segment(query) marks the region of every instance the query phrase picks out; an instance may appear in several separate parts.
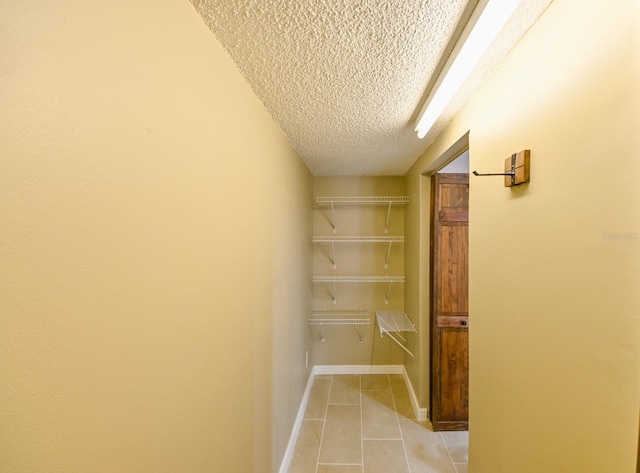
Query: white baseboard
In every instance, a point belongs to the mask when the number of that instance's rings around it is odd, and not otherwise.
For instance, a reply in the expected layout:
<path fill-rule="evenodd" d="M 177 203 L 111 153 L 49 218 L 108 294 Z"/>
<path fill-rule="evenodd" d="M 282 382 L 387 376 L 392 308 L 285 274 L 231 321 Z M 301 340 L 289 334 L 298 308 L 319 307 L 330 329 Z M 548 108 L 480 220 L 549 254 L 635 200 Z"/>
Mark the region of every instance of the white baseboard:
<path fill-rule="evenodd" d="M 312 369 L 310 373 L 304 393 L 300 404 L 294 424 L 280 468 L 278 473 L 287 473 L 293 457 L 295 446 L 303 421 L 315 375 L 313 369 Z"/>
<path fill-rule="evenodd" d="M 426 421 L 428 418 L 428 408 L 420 408 L 417 397 L 407 372 L 404 366 L 402 366 L 402 371 L 403 377 L 409 393 L 412 406 L 415 415 L 418 421 Z"/>
<path fill-rule="evenodd" d="M 322 375 L 368 374 L 402 374 L 407 387 L 414 412 L 418 421 L 426 421 L 428 412 L 426 408 L 420 408 L 418 402 L 414 389 L 404 366 L 402 365 L 317 365 L 312 368 L 307 384 L 297 415 L 287 447 L 278 473 L 287 473 L 292 460 L 295 448 L 295 444 L 301 427 L 315 376 Z"/>

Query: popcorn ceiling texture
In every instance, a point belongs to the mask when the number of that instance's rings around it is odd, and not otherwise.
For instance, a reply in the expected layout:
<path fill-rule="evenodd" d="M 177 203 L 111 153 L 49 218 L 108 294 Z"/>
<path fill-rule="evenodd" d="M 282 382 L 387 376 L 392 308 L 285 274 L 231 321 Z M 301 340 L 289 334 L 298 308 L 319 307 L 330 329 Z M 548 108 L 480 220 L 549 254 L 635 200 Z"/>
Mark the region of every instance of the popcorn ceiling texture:
<path fill-rule="evenodd" d="M 290 142 L 314 175 L 403 175 L 468 98 L 484 77 L 500 63 L 503 54 L 495 54 L 465 88 L 425 139 L 419 140 L 414 131 L 416 114 L 426 93 L 426 88 L 455 32 L 469 0 L 326 0 L 304 1 L 270 0 L 191 0 L 195 8 L 235 62 L 249 84 L 288 137 Z M 496 50 L 506 53 L 532 23 L 525 16 L 524 29 L 518 34 L 506 35 L 509 40 Z M 525 0 L 530 4 L 548 4 L 550 0 Z M 519 30 L 523 26 L 516 20 Z"/>

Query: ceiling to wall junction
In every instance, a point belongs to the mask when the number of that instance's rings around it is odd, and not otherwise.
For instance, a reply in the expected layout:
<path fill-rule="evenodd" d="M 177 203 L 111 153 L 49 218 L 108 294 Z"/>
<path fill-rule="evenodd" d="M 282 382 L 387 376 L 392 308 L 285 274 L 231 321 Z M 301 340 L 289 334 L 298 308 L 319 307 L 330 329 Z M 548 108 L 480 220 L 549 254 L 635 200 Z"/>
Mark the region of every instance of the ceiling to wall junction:
<path fill-rule="evenodd" d="M 316 0 L 307 2 L 278 0 L 191 0 L 197 11 L 235 62 L 249 84 L 287 136 L 291 144 L 314 175 L 403 175 L 484 79 L 501 61 L 507 52 L 539 15 L 551 0 L 525 0 L 501 36 L 431 132 L 421 141 L 414 132 L 416 117 L 430 86 L 477 5 L 485 5 L 483 0 Z"/>

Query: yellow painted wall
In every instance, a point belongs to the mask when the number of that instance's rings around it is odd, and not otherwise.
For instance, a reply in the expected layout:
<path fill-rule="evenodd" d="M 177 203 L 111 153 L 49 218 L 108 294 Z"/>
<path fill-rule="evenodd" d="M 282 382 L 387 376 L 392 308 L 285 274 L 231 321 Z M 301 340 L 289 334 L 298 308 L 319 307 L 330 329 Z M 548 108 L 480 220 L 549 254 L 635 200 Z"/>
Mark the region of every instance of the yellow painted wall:
<path fill-rule="evenodd" d="M 306 319 L 311 300 L 311 176 L 189 2 L 107 2 L 7 0 L 0 5 L 0 374 L 0 472 L 269 472 L 278 469 L 307 379 L 303 356 L 310 345 Z"/>
<path fill-rule="evenodd" d="M 507 60 L 407 174 L 407 189 L 413 201 L 424 202 L 420 209 L 410 209 L 407 218 L 407 260 L 421 260 L 421 264 L 407 267 L 407 278 L 416 275 L 423 282 L 429 238 L 420 232 L 428 228 L 428 179 L 420 174 L 469 131 L 470 167 L 481 172 L 498 172 L 507 156 L 522 149 L 531 149 L 531 184 L 509 190 L 503 187 L 501 178 L 471 177 L 470 192 L 470 473 L 636 472 L 640 371 L 640 297 L 640 194 L 638 190 L 640 145 L 636 127 L 640 120 L 640 4 L 634 0 L 606 2 L 555 0 L 512 52 Z M 428 363 L 411 367 L 410 376 L 422 387 L 421 402 L 429 402 L 425 391 Z M 420 301 L 417 287 L 407 286 L 407 307 Z M 428 309 L 422 304 L 421 322 L 428 321 Z"/>

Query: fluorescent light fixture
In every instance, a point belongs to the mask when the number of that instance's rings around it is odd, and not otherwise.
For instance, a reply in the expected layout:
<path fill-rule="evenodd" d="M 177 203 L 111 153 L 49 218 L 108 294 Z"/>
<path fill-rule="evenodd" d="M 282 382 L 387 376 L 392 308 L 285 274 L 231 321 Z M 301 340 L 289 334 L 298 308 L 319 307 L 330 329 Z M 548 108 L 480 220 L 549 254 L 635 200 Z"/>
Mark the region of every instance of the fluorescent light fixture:
<path fill-rule="evenodd" d="M 522 0 L 489 0 L 474 26 L 437 89 L 428 102 L 421 116 L 415 129 L 419 138 L 423 138 L 439 117 L 480 59 L 519 5 Z"/>

